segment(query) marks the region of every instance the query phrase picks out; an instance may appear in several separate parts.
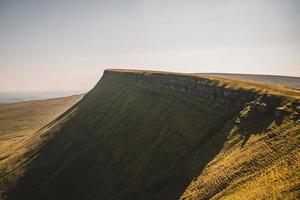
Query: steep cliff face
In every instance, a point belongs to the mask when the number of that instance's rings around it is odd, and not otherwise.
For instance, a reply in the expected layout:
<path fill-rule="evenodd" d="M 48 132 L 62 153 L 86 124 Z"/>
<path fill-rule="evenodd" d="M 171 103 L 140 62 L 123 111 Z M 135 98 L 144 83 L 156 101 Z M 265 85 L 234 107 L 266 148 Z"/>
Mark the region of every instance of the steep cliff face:
<path fill-rule="evenodd" d="M 26 145 L 28 151 L 25 157 L 29 158 L 23 165 L 1 180 L 9 189 L 5 195 L 7 199 L 161 199 L 195 198 L 201 199 L 225 197 L 234 190 L 238 196 L 248 180 L 253 181 L 265 174 L 269 167 L 280 166 L 278 162 L 283 155 L 290 155 L 285 161 L 290 161 L 299 170 L 295 155 L 299 153 L 299 141 L 299 107 L 298 92 L 293 90 L 286 92 L 276 88 L 263 91 L 264 86 L 249 83 L 190 75 L 155 72 L 112 70 L 107 70 L 97 85 L 75 106 L 44 129 L 36 133 Z M 282 189 L 272 188 L 276 192 L 284 197 L 295 197 L 295 187 L 299 184 L 296 180 L 292 171 L 288 176 L 283 174 L 279 177 L 293 182 Z M 251 181 L 251 191 L 257 189 Z M 262 196 L 267 194 L 267 189 L 261 192 Z M 276 185 L 274 180 L 268 183 Z M 265 179 L 260 179 L 256 183 Z"/>
<path fill-rule="evenodd" d="M 122 78 L 132 79 L 137 81 L 141 81 L 152 85 L 150 86 L 155 87 L 172 90 L 178 92 L 188 93 L 195 97 L 203 97 L 222 105 L 225 105 L 227 109 L 238 111 L 247 103 L 252 103 L 251 110 L 255 110 L 262 113 L 273 109 L 273 112 L 279 115 L 284 113 L 279 113 L 281 109 L 274 109 L 281 104 L 284 104 L 287 97 L 283 97 L 282 95 L 268 93 L 268 91 L 255 90 L 255 87 L 248 89 L 239 86 L 236 88 L 230 87 L 227 83 L 222 84 L 222 81 L 216 80 L 201 76 L 169 73 L 147 72 L 144 73 L 138 72 L 111 70 L 106 70 L 104 73 L 103 79 L 112 79 L 116 80 Z M 297 104 L 295 100 L 295 105 Z"/>
<path fill-rule="evenodd" d="M 218 85 L 219 83 L 210 79 L 196 76 L 185 76 L 181 74 L 172 74 L 150 73 L 152 72 L 144 73 L 119 72 L 117 71 L 105 71 L 103 78 L 114 78 L 112 79 L 125 78 L 139 80 L 160 88 L 168 89 L 179 92 L 183 92 L 191 94 L 194 96 L 198 96 L 208 98 L 217 101 L 222 104 L 227 104 L 227 106 L 231 106 L 238 109 L 246 102 L 259 96 L 259 94 L 250 91 L 244 90 L 237 90 Z"/>

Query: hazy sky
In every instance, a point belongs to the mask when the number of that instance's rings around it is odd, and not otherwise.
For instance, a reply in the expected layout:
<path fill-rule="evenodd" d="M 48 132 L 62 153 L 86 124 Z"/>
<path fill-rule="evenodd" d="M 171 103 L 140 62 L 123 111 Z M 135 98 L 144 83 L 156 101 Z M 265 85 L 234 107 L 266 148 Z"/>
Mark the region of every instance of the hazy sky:
<path fill-rule="evenodd" d="M 186 72 L 218 72 L 276 74 L 283 75 L 300 76 L 300 0 L 294 0 L 159 0 L 100 0 L 96 1 L 88 0 L 75 1 L 53 0 L 0 0 L 0 91 L 19 90 L 88 90 L 98 81 L 105 68 L 126 68 L 149 69 Z"/>

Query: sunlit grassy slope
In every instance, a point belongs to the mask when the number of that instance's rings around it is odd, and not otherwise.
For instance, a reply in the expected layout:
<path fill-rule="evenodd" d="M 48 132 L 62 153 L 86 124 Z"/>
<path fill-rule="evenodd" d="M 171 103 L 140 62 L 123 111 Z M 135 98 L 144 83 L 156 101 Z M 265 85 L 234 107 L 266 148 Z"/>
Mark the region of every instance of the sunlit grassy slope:
<path fill-rule="evenodd" d="M 300 110 L 299 91 L 282 87 L 195 75 L 178 74 L 144 71 L 107 70 L 97 85 L 78 104 L 42 130 L 34 134 L 24 145 L 25 153 L 18 155 L 19 160 L 23 164 L 1 179 L 1 183 L 7 192 L 3 193 L 3 197 L 9 199 L 180 199 L 218 199 L 222 198 L 233 199 L 281 198 L 286 199 L 295 199 L 299 191 L 299 148 L 300 124 L 298 119 Z"/>
<path fill-rule="evenodd" d="M 21 163 L 19 159 L 19 155 L 23 155 L 26 150 L 25 143 L 27 143 L 32 136 L 32 134 L 40 129 L 52 121 L 67 110 L 82 98 L 83 95 L 77 95 L 73 96 L 46 100 L 39 100 L 16 103 L 4 104 L 0 105 L 0 173 L 1 177 L 8 173 L 12 170 L 16 168 Z M 0 186 L 1 192 L 4 189 Z"/>
<path fill-rule="evenodd" d="M 82 98 L 82 95 L 74 95 L 74 96 L 45 100 L 41 100 L 29 101 L 17 103 L 4 104 L 0 105 L 0 136 L 11 134 L 18 134 L 31 132 L 31 133 L 36 131 L 60 115 L 77 102 Z"/>

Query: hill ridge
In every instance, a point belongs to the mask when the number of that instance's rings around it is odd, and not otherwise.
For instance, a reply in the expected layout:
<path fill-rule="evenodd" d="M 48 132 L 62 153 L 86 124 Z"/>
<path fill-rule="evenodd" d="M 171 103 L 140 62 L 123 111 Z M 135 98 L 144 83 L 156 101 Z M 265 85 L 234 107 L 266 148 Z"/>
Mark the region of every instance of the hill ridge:
<path fill-rule="evenodd" d="M 267 181 L 258 175 L 264 170 L 268 172 L 286 152 L 288 162 L 296 162 L 295 156 L 299 153 L 297 138 L 299 137 L 299 103 L 297 91 L 291 89 L 284 92 L 282 87 L 269 86 L 213 77 L 199 76 L 157 72 L 106 70 L 98 83 L 79 103 L 66 113 L 64 117 L 37 133 L 32 140 L 28 141 L 27 148 L 31 150 L 26 155 L 37 155 L 33 160 L 6 180 L 1 180 L 8 184 L 15 183 L 8 188 L 7 199 L 86 199 L 203 199 L 225 197 L 221 195 L 235 192 L 231 199 L 237 198 L 247 181 L 259 177 L 258 181 Z M 273 190 L 271 194 L 262 189 L 258 195 L 264 198 L 273 197 L 268 195 L 275 195 L 283 197 L 296 197 L 292 189 L 300 183 L 288 177 L 298 177 L 291 171 L 288 176 L 283 175 L 275 169 L 276 173 L 292 182 L 278 189 L 275 180 L 271 180 L 265 184 Z M 257 190 L 257 185 L 251 184 L 252 192 Z M 221 166 L 226 166 L 225 170 L 226 174 L 219 170 Z M 253 199 L 250 193 L 243 193 Z M 265 156 L 271 159 L 264 160 Z M 211 181 L 206 174 L 212 177 Z"/>

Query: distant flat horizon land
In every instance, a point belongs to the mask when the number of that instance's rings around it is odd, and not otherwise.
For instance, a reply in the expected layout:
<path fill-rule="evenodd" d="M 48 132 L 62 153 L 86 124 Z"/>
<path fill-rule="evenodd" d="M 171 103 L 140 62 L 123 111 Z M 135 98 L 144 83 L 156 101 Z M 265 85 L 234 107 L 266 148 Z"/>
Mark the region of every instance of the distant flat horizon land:
<path fill-rule="evenodd" d="M 54 90 L 48 91 L 44 90 L 46 91 L 0 91 L 0 104 L 14 103 L 27 101 L 38 100 L 54 99 L 55 98 L 65 97 L 82 94 L 86 93 L 87 91 L 66 90 Z"/>

